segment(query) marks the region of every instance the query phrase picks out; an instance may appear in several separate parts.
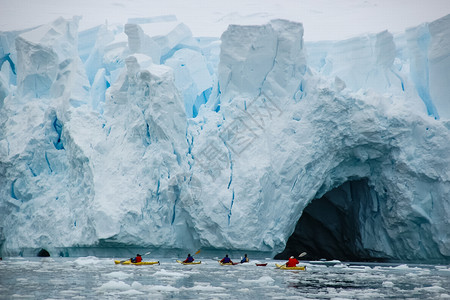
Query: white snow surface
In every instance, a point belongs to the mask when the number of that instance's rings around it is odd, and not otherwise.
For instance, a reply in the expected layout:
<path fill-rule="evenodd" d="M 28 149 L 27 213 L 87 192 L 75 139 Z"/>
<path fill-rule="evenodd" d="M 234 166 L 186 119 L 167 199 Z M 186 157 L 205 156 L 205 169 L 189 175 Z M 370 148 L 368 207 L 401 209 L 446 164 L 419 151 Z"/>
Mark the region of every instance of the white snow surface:
<path fill-rule="evenodd" d="M 4 61 L 0 75 L 0 134 L 0 241 L 4 254 L 16 254 L 25 248 L 89 247 L 109 243 L 147 247 L 197 249 L 201 248 L 242 249 L 277 253 L 283 249 L 305 207 L 314 199 L 350 180 L 367 178 L 374 201 L 361 226 L 361 244 L 378 256 L 399 259 L 448 259 L 450 255 L 450 107 L 449 103 L 450 51 L 450 15 L 429 23 L 424 23 L 395 36 L 387 30 L 334 42 L 303 42 L 304 27 L 301 23 L 277 19 L 262 25 L 232 25 L 218 38 L 195 38 L 187 26 L 173 18 L 139 20 L 121 25 L 103 25 L 79 32 L 79 18 L 58 19 L 49 24 L 22 31 L 0 32 L 0 45 L 4 54 L 9 53 L 13 64 Z M 151 22 L 172 23 L 157 32 Z"/>

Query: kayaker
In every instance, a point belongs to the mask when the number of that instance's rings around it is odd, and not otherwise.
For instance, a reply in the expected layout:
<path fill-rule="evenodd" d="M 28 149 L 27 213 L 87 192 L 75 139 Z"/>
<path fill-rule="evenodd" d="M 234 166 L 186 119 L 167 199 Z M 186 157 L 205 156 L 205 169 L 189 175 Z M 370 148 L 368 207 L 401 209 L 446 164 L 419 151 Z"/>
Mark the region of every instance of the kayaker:
<path fill-rule="evenodd" d="M 182 261 L 185 263 L 190 263 L 194 261 L 194 259 L 189 253 L 186 259 L 187 260 Z"/>
<path fill-rule="evenodd" d="M 244 257 L 241 261 L 241 263 L 248 263 L 249 261 L 249 257 L 248 259 L 247 255 L 246 253 Z"/>
<path fill-rule="evenodd" d="M 300 262 L 293 256 L 291 256 L 286 264 L 286 267 L 296 267 L 296 265 Z"/>
<path fill-rule="evenodd" d="M 219 262 L 224 263 L 233 263 L 229 257 L 228 258 L 228 254 L 226 254 L 226 256 Z"/>
<path fill-rule="evenodd" d="M 133 263 L 137 263 L 142 261 L 142 258 L 140 254 L 137 254 L 135 258 L 131 258 L 131 262 Z"/>

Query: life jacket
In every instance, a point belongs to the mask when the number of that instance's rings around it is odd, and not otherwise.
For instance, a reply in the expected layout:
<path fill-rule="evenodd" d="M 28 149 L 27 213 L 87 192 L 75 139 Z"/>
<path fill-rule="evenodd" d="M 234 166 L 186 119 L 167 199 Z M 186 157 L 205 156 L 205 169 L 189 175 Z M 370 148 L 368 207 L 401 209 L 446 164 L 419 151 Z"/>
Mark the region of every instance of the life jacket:
<path fill-rule="evenodd" d="M 231 261 L 232 260 L 228 257 L 226 257 L 222 259 L 221 262 L 224 263 L 230 263 Z"/>
<path fill-rule="evenodd" d="M 185 262 L 189 263 L 194 261 L 194 258 L 192 256 L 188 256 L 184 262 Z"/>
<path fill-rule="evenodd" d="M 287 267 L 296 267 L 296 265 L 300 262 L 295 258 L 290 258 L 288 262 L 286 264 Z"/>
<path fill-rule="evenodd" d="M 135 259 L 136 264 L 137 262 L 141 262 L 142 261 L 142 257 L 141 256 L 137 256 Z"/>

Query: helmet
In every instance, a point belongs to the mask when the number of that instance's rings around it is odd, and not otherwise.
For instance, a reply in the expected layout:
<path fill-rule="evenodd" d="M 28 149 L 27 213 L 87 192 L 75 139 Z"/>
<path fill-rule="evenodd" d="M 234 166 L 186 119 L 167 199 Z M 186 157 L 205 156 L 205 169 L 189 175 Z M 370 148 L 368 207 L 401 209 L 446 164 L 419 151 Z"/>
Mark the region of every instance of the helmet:
<path fill-rule="evenodd" d="M 293 256 L 289 257 L 293 259 L 295 257 Z"/>

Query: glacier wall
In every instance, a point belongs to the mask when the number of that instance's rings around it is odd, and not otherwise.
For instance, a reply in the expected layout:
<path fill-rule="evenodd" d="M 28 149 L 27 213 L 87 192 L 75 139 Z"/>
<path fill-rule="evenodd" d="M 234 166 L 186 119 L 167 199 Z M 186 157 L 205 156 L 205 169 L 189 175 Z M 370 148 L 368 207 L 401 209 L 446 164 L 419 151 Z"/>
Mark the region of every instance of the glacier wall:
<path fill-rule="evenodd" d="M 102 25 L 79 33 L 77 29 L 78 18 L 56 20 L 52 23 L 20 32 L 0 32 L 2 62 L 0 76 L 0 244 L 3 255 L 23 254 L 24 249 L 134 246 L 151 248 L 212 249 L 237 249 L 281 253 L 290 237 L 302 234 L 302 244 L 289 244 L 286 250 L 301 247 L 336 258 L 346 249 L 353 249 L 352 259 L 385 259 L 446 261 L 450 260 L 450 237 L 448 216 L 450 212 L 450 110 L 448 97 L 450 20 L 450 16 L 410 29 L 396 37 L 387 31 L 336 42 L 303 43 L 303 24 L 282 20 L 274 20 L 263 26 L 230 26 L 220 39 L 193 37 L 189 29 L 174 17 L 131 20 L 126 25 Z M 310 214 L 317 222 L 301 222 Z"/>

